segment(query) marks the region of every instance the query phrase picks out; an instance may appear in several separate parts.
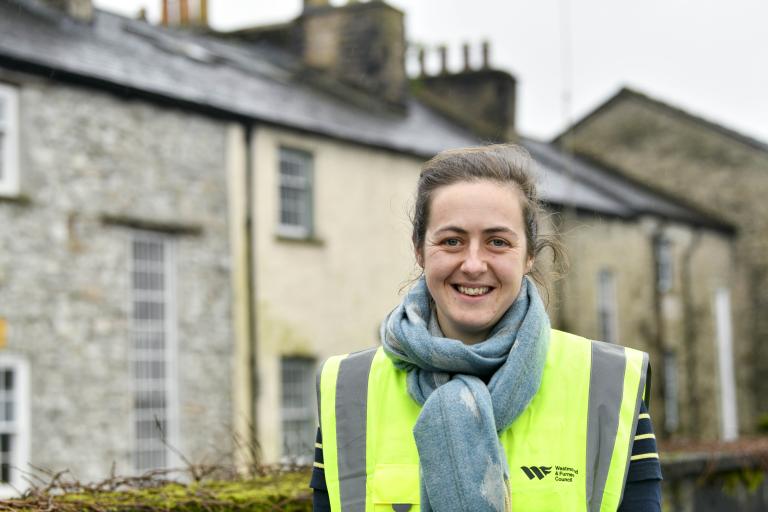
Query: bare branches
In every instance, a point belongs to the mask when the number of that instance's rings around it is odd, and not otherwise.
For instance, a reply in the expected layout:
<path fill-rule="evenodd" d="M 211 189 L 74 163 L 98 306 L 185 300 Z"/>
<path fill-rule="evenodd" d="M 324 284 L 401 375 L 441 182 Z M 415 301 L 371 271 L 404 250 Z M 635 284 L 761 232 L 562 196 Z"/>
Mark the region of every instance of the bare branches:
<path fill-rule="evenodd" d="M 38 467 L 24 475 L 31 486 L 20 498 L 0 501 L 0 511 L 73 512 L 77 511 L 102 512 L 139 511 L 143 512 L 184 511 L 206 512 L 252 510 L 301 512 L 311 510 L 311 498 L 308 487 L 309 469 L 304 467 L 259 466 L 257 476 L 240 476 L 233 466 L 191 465 L 184 469 L 153 470 L 137 476 L 116 476 L 114 464 L 109 477 L 99 482 L 91 483 L 80 482 L 68 470 L 53 472 Z"/>

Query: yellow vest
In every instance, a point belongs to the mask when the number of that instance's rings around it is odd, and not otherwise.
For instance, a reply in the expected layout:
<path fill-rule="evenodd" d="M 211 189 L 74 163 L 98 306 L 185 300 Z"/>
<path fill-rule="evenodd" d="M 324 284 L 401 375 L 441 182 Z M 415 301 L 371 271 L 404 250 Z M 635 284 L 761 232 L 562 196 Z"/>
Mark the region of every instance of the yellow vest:
<path fill-rule="evenodd" d="M 621 502 L 648 366 L 648 354 L 625 347 L 589 340 L 553 329 L 540 388 L 525 411 L 498 436 L 508 456 L 512 506 L 514 511 L 615 511 Z M 320 373 L 318 384 L 325 476 L 332 510 L 347 512 L 404 511 L 419 511 L 419 458 L 412 431 L 422 407 L 407 394 L 406 372 L 396 368 L 382 350 L 378 348 L 327 359 Z"/>

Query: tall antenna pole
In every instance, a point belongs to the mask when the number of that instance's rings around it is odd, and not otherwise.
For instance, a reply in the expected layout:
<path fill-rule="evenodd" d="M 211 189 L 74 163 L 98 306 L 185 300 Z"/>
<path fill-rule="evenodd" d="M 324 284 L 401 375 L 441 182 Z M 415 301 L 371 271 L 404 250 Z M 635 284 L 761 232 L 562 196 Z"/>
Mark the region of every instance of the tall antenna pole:
<path fill-rule="evenodd" d="M 560 149 L 565 155 L 567 197 L 572 197 L 574 188 L 574 172 L 568 136 L 573 123 L 572 114 L 573 84 L 573 55 L 570 8 L 569 0 L 559 0 L 561 87 L 561 119 L 566 131 L 562 138 Z M 577 318 L 582 314 L 579 310 L 581 302 L 579 295 L 579 286 L 574 286 L 569 290 L 570 300 L 567 304 L 565 300 L 565 280 L 558 280 L 557 292 L 558 316 L 562 325 L 558 328 L 567 329 L 572 327 L 568 324 L 569 314 L 569 308 L 572 318 Z M 576 208 L 565 203 L 562 210 L 560 220 L 554 225 L 559 225 L 561 235 L 566 236 L 569 229 L 569 221 L 575 225 L 577 218 Z M 572 272 L 578 269 L 572 267 Z"/>
<path fill-rule="evenodd" d="M 573 82 L 573 50 L 572 43 L 571 20 L 569 0 L 559 0 L 560 28 L 560 38 L 561 48 L 560 57 L 562 82 L 561 99 L 561 112 L 562 120 L 567 128 L 571 127 L 573 121 L 572 116 Z"/>

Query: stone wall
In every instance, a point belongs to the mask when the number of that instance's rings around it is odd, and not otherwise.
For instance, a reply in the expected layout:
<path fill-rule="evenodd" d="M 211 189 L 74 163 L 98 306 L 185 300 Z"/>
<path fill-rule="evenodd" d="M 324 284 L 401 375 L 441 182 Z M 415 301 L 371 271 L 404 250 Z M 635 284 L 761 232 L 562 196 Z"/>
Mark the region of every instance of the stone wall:
<path fill-rule="evenodd" d="M 561 211 L 559 225 L 570 262 L 570 271 L 558 285 L 559 305 L 552 315 L 554 325 L 592 339 L 601 339 L 598 315 L 598 273 L 604 269 L 614 273 L 618 322 L 617 342 L 650 353 L 652 367 L 652 414 L 656 431 L 660 436 L 714 439 L 718 437 L 720 420 L 715 341 L 715 323 L 712 305 L 715 293 L 719 287 L 728 287 L 732 276 L 732 239 L 717 232 L 649 217 L 638 220 L 604 218 Z M 662 233 L 669 239 L 672 255 L 672 283 L 668 290 L 661 293 L 657 289 L 654 239 Z M 674 354 L 677 394 L 678 422 L 668 425 L 665 410 L 665 354 Z"/>
<path fill-rule="evenodd" d="M 566 143 L 578 152 L 603 161 L 632 177 L 674 194 L 735 224 L 738 228 L 733 264 L 736 270 L 731 283 L 735 324 L 735 343 L 739 344 L 737 364 L 739 385 L 751 399 L 740 403 L 740 416 L 743 430 L 751 431 L 756 423 L 753 414 L 768 414 L 768 384 L 763 377 L 768 370 L 768 351 L 764 342 L 768 335 L 768 315 L 760 314 L 768 309 L 768 201 L 768 150 L 758 142 L 751 142 L 715 126 L 635 93 L 625 92 L 579 124 L 575 133 L 569 134 Z"/>
<path fill-rule="evenodd" d="M 171 235 L 175 248 L 178 363 L 177 373 L 180 434 L 176 448 L 192 460 L 214 462 L 230 456 L 232 333 L 225 157 L 226 132 L 222 123 L 177 110 L 18 74 L 12 78 L 20 85 L 21 189 L 28 202 L 0 202 L 0 316 L 8 321 L 8 346 L 2 350 L 23 355 L 29 361 L 31 386 L 31 464 L 56 471 L 68 468 L 81 480 L 105 477 L 115 462 L 118 473 L 131 473 L 133 399 L 129 364 L 130 260 L 132 224 L 171 226 L 181 234 Z"/>

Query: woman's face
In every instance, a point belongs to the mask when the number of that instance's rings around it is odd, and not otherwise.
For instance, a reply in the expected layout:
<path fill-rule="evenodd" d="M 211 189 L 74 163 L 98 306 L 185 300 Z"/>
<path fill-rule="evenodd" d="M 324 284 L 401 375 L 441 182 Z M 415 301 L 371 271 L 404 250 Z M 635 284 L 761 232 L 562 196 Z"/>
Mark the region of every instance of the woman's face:
<path fill-rule="evenodd" d="M 424 245 L 416 251 L 417 261 L 424 270 L 427 286 L 435 302 L 439 325 L 446 336 L 471 344 L 487 339 L 489 332 L 515 300 L 520 290 L 523 276 L 530 270 L 533 260 L 528 257 L 520 190 L 515 186 L 489 181 L 461 182 L 437 189 L 432 198 Z"/>

